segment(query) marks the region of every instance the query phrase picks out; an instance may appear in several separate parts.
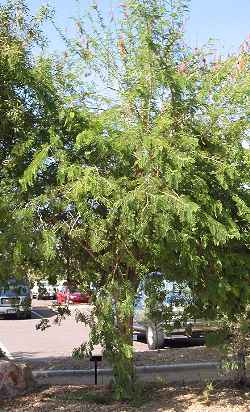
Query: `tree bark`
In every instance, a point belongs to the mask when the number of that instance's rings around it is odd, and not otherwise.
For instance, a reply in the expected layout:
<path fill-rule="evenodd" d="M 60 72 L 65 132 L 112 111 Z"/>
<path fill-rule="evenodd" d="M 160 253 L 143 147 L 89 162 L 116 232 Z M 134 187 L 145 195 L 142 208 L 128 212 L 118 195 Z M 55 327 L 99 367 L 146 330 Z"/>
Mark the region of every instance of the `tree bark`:
<path fill-rule="evenodd" d="M 132 399 L 135 389 L 135 372 L 134 365 L 133 342 L 133 317 L 131 317 L 118 320 L 117 328 L 117 332 L 119 335 L 120 347 L 119 353 L 117 353 L 117 357 L 115 356 L 113 360 L 113 369 L 114 389 L 115 395 L 117 399 Z"/>
<path fill-rule="evenodd" d="M 130 399 L 134 396 L 135 390 L 135 371 L 134 364 L 133 341 L 133 326 L 134 302 L 138 285 L 138 280 L 134 270 L 130 269 L 128 272 L 128 276 L 126 280 L 122 279 L 117 283 L 117 287 L 115 295 L 116 332 L 117 334 L 117 353 L 112 354 L 114 385 L 114 391 L 117 399 Z"/>
<path fill-rule="evenodd" d="M 237 380 L 237 384 L 241 386 L 245 386 L 247 382 L 246 367 L 246 352 L 244 347 L 242 346 L 238 352 L 237 353 L 237 374 L 236 378 Z"/>

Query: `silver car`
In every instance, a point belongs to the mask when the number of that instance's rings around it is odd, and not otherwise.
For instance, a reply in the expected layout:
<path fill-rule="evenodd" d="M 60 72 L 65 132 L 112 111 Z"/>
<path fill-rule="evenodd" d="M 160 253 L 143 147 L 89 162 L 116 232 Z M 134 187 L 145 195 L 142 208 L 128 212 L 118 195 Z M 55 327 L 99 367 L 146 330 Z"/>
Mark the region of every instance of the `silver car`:
<path fill-rule="evenodd" d="M 192 296 L 190 290 L 185 282 L 178 283 L 163 280 L 162 276 L 158 271 L 148 275 L 144 284 L 140 286 L 140 291 L 136 300 L 134 314 L 133 330 L 135 334 L 140 334 L 146 339 L 149 349 L 157 349 L 163 347 L 165 342 L 166 338 L 172 338 L 180 335 L 191 340 L 199 339 L 199 341 L 203 339 L 206 333 L 213 329 L 210 322 L 203 319 L 189 319 L 185 314 L 185 310 L 192 301 Z M 156 288 L 152 294 L 150 294 L 150 287 Z M 150 295 L 152 295 L 154 300 L 150 302 Z M 152 306 L 148 309 L 148 304 Z"/>
<path fill-rule="evenodd" d="M 0 315 L 8 315 L 13 314 L 18 317 L 27 318 L 31 318 L 31 293 L 29 287 L 25 285 L 21 284 L 8 284 L 0 287 Z"/>

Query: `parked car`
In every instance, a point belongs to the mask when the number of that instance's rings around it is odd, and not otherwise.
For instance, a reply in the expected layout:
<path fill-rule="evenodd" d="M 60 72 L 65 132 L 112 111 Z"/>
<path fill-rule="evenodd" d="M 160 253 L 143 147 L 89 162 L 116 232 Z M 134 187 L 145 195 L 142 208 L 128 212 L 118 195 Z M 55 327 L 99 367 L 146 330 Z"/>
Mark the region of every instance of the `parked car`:
<path fill-rule="evenodd" d="M 18 317 L 31 318 L 31 292 L 28 286 L 23 284 L 7 284 L 0 287 L 0 315 L 5 315 L 14 314 Z"/>
<path fill-rule="evenodd" d="M 164 281 L 160 272 L 155 272 L 146 277 L 147 281 L 153 280 L 152 285 L 158 277 L 158 287 L 156 296 L 159 296 L 159 301 L 154 301 L 150 311 L 147 306 L 147 289 L 144 282 L 139 289 L 140 291 L 137 297 L 135 305 L 133 326 L 134 332 L 144 336 L 146 339 L 149 349 L 157 349 L 163 347 L 166 339 L 179 335 L 183 335 L 191 340 L 198 339 L 204 339 L 205 334 L 215 327 L 213 323 L 202 319 L 194 319 L 185 317 L 185 310 L 192 302 L 193 297 L 191 291 L 185 282 L 177 283 Z M 169 320 L 167 317 L 169 314 Z"/>
<path fill-rule="evenodd" d="M 61 286 L 57 288 L 56 299 L 57 303 L 60 304 L 81 303 L 89 303 L 90 299 L 90 296 L 86 293 L 81 292 L 79 289 L 73 288 L 69 288 L 66 286 Z"/>
<path fill-rule="evenodd" d="M 47 280 L 42 280 L 37 282 L 36 282 L 31 290 L 32 294 L 32 297 L 38 299 L 55 299 L 56 297 L 56 286 L 51 286 Z"/>

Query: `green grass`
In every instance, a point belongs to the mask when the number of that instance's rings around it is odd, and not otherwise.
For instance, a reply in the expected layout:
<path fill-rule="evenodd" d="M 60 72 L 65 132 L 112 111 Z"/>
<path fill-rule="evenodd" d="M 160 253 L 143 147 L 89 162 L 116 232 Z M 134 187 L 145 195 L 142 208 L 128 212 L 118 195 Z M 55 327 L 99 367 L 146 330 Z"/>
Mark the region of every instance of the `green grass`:
<path fill-rule="evenodd" d="M 52 394 L 49 397 L 58 401 L 69 402 L 78 402 L 80 403 L 85 402 L 89 402 L 101 405 L 108 405 L 112 404 L 115 400 L 114 395 L 111 389 L 97 389 L 93 388 L 92 390 L 87 389 L 79 389 L 72 391 L 68 391 L 56 396 Z M 150 386 L 150 390 L 148 390 L 148 386 L 137 382 L 135 387 L 135 391 L 132 399 L 129 399 L 125 401 L 126 404 L 138 408 L 149 401 L 153 399 L 152 390 L 152 383 Z M 155 384 L 155 390 L 159 385 Z"/>
<path fill-rule="evenodd" d="M 55 396 L 51 395 L 54 399 L 64 401 L 69 401 L 82 402 L 86 401 L 104 405 L 110 404 L 114 401 L 113 400 L 111 392 L 99 391 L 86 391 L 82 389 L 72 392 L 67 392 L 61 395 Z"/>

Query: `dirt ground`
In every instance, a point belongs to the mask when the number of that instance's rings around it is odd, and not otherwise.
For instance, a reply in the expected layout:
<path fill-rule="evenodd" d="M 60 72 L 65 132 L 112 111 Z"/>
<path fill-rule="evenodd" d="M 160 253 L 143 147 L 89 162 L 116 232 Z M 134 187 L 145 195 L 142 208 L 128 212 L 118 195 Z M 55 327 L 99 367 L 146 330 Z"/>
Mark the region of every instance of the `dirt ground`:
<path fill-rule="evenodd" d="M 217 350 L 205 347 L 206 346 L 192 346 L 194 347 L 180 348 L 166 348 L 158 351 L 136 352 L 135 355 L 135 366 L 162 364 L 169 363 L 174 363 L 205 362 L 211 361 L 212 362 L 220 361 L 221 355 Z M 52 357 L 44 359 L 29 359 L 24 362 L 28 364 L 35 370 L 72 369 L 89 369 L 93 368 L 93 363 L 90 362 L 89 359 L 75 360 L 71 357 L 57 358 Z M 99 368 L 111 367 L 105 359 L 99 363 Z"/>
<path fill-rule="evenodd" d="M 0 401 L 0 412 L 43 412 L 62 411 L 81 412 L 85 411 L 92 412 L 250 412 L 250 388 L 243 390 L 238 390 L 232 387 L 219 386 L 214 384 L 209 390 L 209 385 L 197 385 L 181 387 L 179 386 L 168 386 L 161 384 L 144 388 L 142 397 L 132 403 L 119 402 L 110 400 L 110 389 L 103 386 L 98 387 L 88 386 L 75 387 L 73 386 L 57 386 L 44 388 L 38 388 L 36 392 L 24 395 L 15 400 Z"/>

